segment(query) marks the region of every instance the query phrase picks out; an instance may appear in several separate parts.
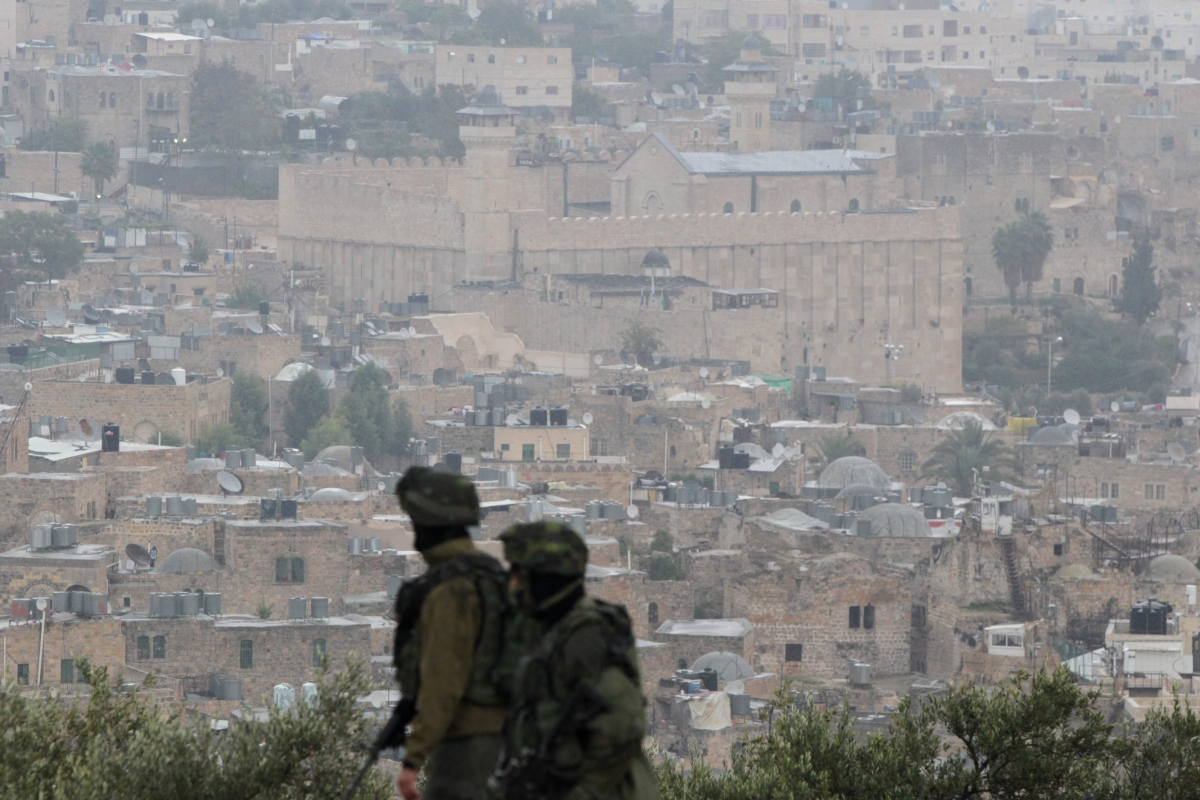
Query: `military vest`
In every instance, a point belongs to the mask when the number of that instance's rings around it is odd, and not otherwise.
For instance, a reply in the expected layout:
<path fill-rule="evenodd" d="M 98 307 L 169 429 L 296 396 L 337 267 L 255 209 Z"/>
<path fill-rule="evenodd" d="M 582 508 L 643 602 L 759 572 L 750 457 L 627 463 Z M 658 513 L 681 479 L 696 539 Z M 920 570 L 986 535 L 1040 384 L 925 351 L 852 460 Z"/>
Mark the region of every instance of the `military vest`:
<path fill-rule="evenodd" d="M 471 579 L 479 601 L 481 621 L 476 640 L 471 674 L 463 700 L 479 706 L 502 706 L 508 704 L 514 674 L 523 652 L 524 638 L 514 634 L 516 611 L 507 592 L 508 574 L 496 559 L 481 553 L 470 553 L 455 557 L 402 586 L 396 601 L 397 630 L 393 652 L 397 681 L 403 695 L 415 698 L 419 692 L 420 680 L 419 667 L 423 633 L 420 626 L 421 608 L 429 593 L 440 584 L 459 578 Z"/>

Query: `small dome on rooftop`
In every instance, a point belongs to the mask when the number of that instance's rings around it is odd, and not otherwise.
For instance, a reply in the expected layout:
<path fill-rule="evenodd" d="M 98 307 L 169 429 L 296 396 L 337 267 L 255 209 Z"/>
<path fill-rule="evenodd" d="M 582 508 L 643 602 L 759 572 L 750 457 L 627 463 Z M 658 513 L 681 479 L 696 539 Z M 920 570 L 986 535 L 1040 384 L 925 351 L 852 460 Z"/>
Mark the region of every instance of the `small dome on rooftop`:
<path fill-rule="evenodd" d="M 865 521 L 870 523 L 872 536 L 916 538 L 933 536 L 932 531 L 922 512 L 909 506 L 896 503 L 875 504 L 859 513 L 857 520 L 860 524 Z"/>
<path fill-rule="evenodd" d="M 670 262 L 666 255 L 661 250 L 653 249 L 647 252 L 642 262 L 642 267 L 647 267 L 651 266 L 658 267 L 670 267 Z"/>
<path fill-rule="evenodd" d="M 1200 570 L 1190 561 L 1182 556 L 1171 554 L 1166 554 L 1155 557 L 1147 564 L 1143 577 L 1144 579 L 1167 583 L 1200 583 Z"/>
<path fill-rule="evenodd" d="M 354 500 L 354 495 L 346 490 L 334 487 L 326 487 L 328 488 L 319 489 L 307 498 L 309 502 L 334 501 L 349 501 Z"/>
<path fill-rule="evenodd" d="M 192 548 L 182 548 L 172 552 L 168 555 L 151 570 L 152 573 L 161 574 L 211 572 L 217 571 L 221 568 L 212 557 L 203 551 Z"/>
<path fill-rule="evenodd" d="M 478 96 L 475 104 L 481 106 L 496 106 L 500 105 L 500 101 L 498 93 L 494 85 L 488 84 L 483 87 Z"/>
<path fill-rule="evenodd" d="M 744 39 L 741 48 L 743 50 L 761 50 L 761 44 L 757 37 L 751 34 Z"/>
<path fill-rule="evenodd" d="M 1035 432 L 1028 440 L 1028 444 L 1051 446 L 1063 446 L 1072 444 L 1072 435 L 1066 432 L 1057 427 L 1051 426 L 1046 426 Z"/>
<path fill-rule="evenodd" d="M 825 467 L 818 479 L 818 486 L 823 489 L 842 489 L 853 484 L 865 484 L 880 489 L 886 489 L 890 484 L 888 477 L 881 468 L 869 459 L 857 456 L 848 456 L 835 460 Z"/>

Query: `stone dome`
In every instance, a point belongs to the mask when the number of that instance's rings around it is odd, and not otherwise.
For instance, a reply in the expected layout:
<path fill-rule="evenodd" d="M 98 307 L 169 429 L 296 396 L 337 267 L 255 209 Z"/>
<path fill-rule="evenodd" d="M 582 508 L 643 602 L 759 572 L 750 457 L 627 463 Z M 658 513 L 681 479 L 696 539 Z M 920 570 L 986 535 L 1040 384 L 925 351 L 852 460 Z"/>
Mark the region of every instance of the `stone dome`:
<path fill-rule="evenodd" d="M 881 468 L 869 459 L 857 456 L 848 456 L 835 460 L 825 467 L 817 481 L 818 487 L 824 489 L 842 489 L 853 484 L 865 484 L 881 490 L 888 488 L 890 484 L 888 477 Z"/>
<path fill-rule="evenodd" d="M 742 50 L 761 50 L 761 43 L 758 38 L 751 34 L 746 37 L 743 41 L 741 47 Z"/>
<path fill-rule="evenodd" d="M 300 476 L 309 477 L 344 477 L 353 474 L 330 464 L 318 462 L 308 462 L 300 472 Z"/>
<path fill-rule="evenodd" d="M 859 513 L 857 520 L 859 524 L 865 521 L 870 523 L 872 536 L 916 538 L 931 537 L 933 533 L 922 512 L 909 506 L 896 503 L 875 504 Z"/>
<path fill-rule="evenodd" d="M 940 430 L 962 430 L 970 422 L 977 424 L 983 431 L 993 431 L 997 428 L 990 420 L 977 413 L 969 411 L 962 411 L 952 413 L 943 418 L 936 423 L 936 428 Z"/>
<path fill-rule="evenodd" d="M 1164 583 L 1200 584 L 1200 570 L 1190 561 L 1182 556 L 1171 554 L 1165 554 L 1154 558 L 1148 563 L 1142 576 L 1143 580 L 1151 580 Z"/>
<path fill-rule="evenodd" d="M 854 483 L 844 487 L 835 497 L 835 499 L 847 499 L 859 496 L 866 496 L 873 497 L 881 495 L 881 490 L 873 485 L 862 483 Z"/>
<path fill-rule="evenodd" d="M 347 445 L 335 445 L 326 448 L 319 452 L 313 462 L 329 459 L 335 460 L 339 468 L 349 472 L 354 472 L 351 455 L 351 447 Z M 370 469 L 370 464 L 364 457 L 363 462 L 368 475 L 374 474 L 373 468 Z"/>
<path fill-rule="evenodd" d="M 1040 429 L 1031 435 L 1027 441 L 1028 444 L 1048 446 L 1065 446 L 1073 443 L 1071 434 L 1064 431 L 1057 427 L 1051 426 L 1047 426 Z"/>
<path fill-rule="evenodd" d="M 661 250 L 653 249 L 647 252 L 642 262 L 642 267 L 671 267 L 670 262 L 666 255 Z"/>
<path fill-rule="evenodd" d="M 483 87 L 476 99 L 475 105 L 482 106 L 496 106 L 500 105 L 499 95 L 494 85 L 488 84 Z"/>
<path fill-rule="evenodd" d="M 743 680 L 752 678 L 757 674 L 744 658 L 733 653 L 727 652 L 710 652 L 698 658 L 690 667 L 691 671 L 700 672 L 709 667 L 717 673 L 719 682 L 726 683 L 737 680 Z"/>
<path fill-rule="evenodd" d="M 177 574 L 219 571 L 220 567 L 211 556 L 200 550 L 192 548 L 182 548 L 172 552 L 159 562 L 150 572 L 160 574 Z"/>

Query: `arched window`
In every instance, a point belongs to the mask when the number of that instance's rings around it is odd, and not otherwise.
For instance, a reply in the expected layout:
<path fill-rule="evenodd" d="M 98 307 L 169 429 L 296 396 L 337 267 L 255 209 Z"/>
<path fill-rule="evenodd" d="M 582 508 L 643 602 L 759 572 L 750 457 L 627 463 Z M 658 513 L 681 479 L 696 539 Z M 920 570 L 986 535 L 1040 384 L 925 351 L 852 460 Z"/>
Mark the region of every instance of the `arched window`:
<path fill-rule="evenodd" d="M 275 561 L 275 582 L 280 583 L 302 583 L 305 579 L 305 563 L 303 558 L 277 557 Z"/>
<path fill-rule="evenodd" d="M 117 106 L 117 101 L 115 92 L 110 92 L 108 101 L 109 103 L 109 107 L 115 109 Z"/>
<path fill-rule="evenodd" d="M 801 204 L 798 199 L 794 199 L 791 203 L 790 208 L 791 213 L 801 213 Z"/>
<path fill-rule="evenodd" d="M 946 204 L 946 196 L 942 196 L 937 198 L 939 207 L 944 207 Z"/>
<path fill-rule="evenodd" d="M 156 96 L 156 106 L 159 110 L 164 108 L 164 95 L 162 92 L 158 92 Z"/>
<path fill-rule="evenodd" d="M 106 98 L 107 96 L 105 92 L 99 92 L 99 108 L 105 108 L 106 104 Z"/>
<path fill-rule="evenodd" d="M 166 108 L 174 108 L 174 102 L 173 91 L 168 91 L 166 98 Z"/>
<path fill-rule="evenodd" d="M 648 623 L 658 623 L 659 619 L 659 608 L 657 603 L 651 602 L 648 608 Z"/>
<path fill-rule="evenodd" d="M 860 209 L 859 200 L 856 198 L 852 198 L 849 202 L 848 207 L 849 212 L 858 212 Z"/>
<path fill-rule="evenodd" d="M 968 297 L 972 294 L 973 286 L 971 277 L 966 277 L 964 280 L 965 288 L 965 292 Z"/>
<path fill-rule="evenodd" d="M 1118 293 L 1118 287 L 1119 283 L 1117 274 L 1111 274 L 1109 280 L 1109 296 L 1116 296 Z"/>
<path fill-rule="evenodd" d="M 240 642 L 239 661 L 240 668 L 245 669 L 249 669 L 253 668 L 253 662 L 254 658 L 253 653 L 253 641 L 249 640 L 243 640 Z"/>
<path fill-rule="evenodd" d="M 655 216 L 662 213 L 663 208 L 663 204 L 657 193 L 651 192 L 646 197 L 643 204 L 643 209 L 648 216 Z"/>
<path fill-rule="evenodd" d="M 322 639 L 315 639 L 313 643 L 313 667 L 322 667 L 326 653 L 326 640 Z"/>
<path fill-rule="evenodd" d="M 138 661 L 148 660 L 150 657 L 150 637 L 142 635 L 144 636 L 137 636 L 136 647 L 137 652 L 136 657 Z"/>
<path fill-rule="evenodd" d="M 166 659 L 166 643 L 165 636 L 161 635 L 153 637 L 153 659 Z"/>
<path fill-rule="evenodd" d="M 55 93 L 53 89 L 49 89 L 49 100 L 51 103 L 55 102 Z"/>
<path fill-rule="evenodd" d="M 957 206 L 956 197 L 952 195 L 949 198 L 948 204 L 951 206 Z"/>
<path fill-rule="evenodd" d="M 1080 277 L 1076 277 L 1073 282 L 1073 294 L 1082 296 L 1084 293 L 1084 279 Z"/>
<path fill-rule="evenodd" d="M 725 202 L 723 209 L 723 214 L 734 214 L 734 205 L 730 202 Z"/>
<path fill-rule="evenodd" d="M 676 446 L 671 444 L 669 454 L 672 459 L 676 457 Z"/>

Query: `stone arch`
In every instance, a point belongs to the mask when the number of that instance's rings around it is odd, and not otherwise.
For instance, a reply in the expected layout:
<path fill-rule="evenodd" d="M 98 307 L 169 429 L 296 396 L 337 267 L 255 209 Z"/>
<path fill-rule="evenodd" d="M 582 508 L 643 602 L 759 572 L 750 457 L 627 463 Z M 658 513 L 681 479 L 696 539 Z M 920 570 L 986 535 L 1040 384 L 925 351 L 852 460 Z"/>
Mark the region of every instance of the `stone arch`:
<path fill-rule="evenodd" d="M 664 205 L 657 192 L 652 191 L 646 195 L 642 205 L 642 209 L 645 215 L 651 216 L 655 216 L 662 213 Z"/>
<path fill-rule="evenodd" d="M 801 202 L 797 199 L 792 199 L 790 206 L 790 213 L 801 213 L 802 209 Z"/>
<path fill-rule="evenodd" d="M 464 334 L 455 341 L 455 348 L 459 356 L 463 363 L 464 368 L 472 368 L 478 365 L 479 357 L 478 348 L 474 339 L 468 334 Z"/>
<path fill-rule="evenodd" d="M 1108 292 L 1110 296 L 1116 296 L 1119 292 L 1119 277 L 1115 274 L 1110 274 L 1108 282 Z"/>
<path fill-rule="evenodd" d="M 732 202 L 726 202 L 723 207 L 723 214 L 731 214 L 735 213 L 735 209 Z"/>
<path fill-rule="evenodd" d="M 858 212 L 860 209 L 860 204 L 858 198 L 851 198 L 848 204 L 848 212 Z"/>

